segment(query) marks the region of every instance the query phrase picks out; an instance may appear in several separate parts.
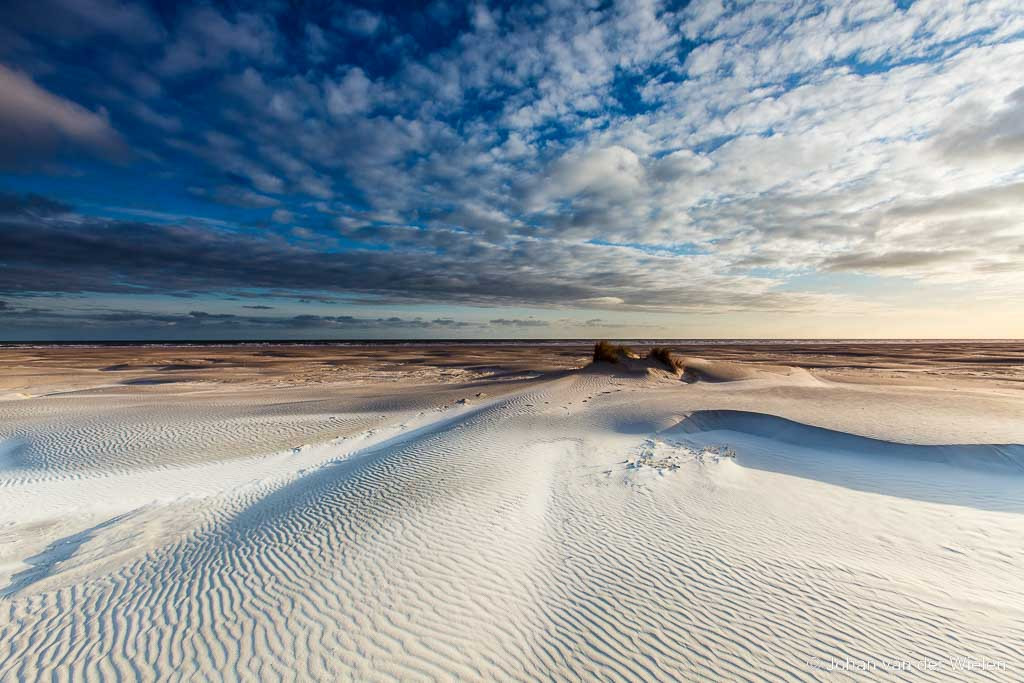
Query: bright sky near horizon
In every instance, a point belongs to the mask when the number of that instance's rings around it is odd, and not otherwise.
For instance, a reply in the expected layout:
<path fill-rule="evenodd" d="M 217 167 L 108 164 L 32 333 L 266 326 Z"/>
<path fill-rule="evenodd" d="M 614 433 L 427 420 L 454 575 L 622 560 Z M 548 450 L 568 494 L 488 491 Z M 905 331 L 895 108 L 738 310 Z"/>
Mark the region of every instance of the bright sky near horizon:
<path fill-rule="evenodd" d="M 1024 7 L 1019 0 L 801 2 L 638 2 L 456 3 L 146 3 L 115 0 L 11 0 L 0 6 L 0 339 L 568 337 L 1024 337 Z"/>

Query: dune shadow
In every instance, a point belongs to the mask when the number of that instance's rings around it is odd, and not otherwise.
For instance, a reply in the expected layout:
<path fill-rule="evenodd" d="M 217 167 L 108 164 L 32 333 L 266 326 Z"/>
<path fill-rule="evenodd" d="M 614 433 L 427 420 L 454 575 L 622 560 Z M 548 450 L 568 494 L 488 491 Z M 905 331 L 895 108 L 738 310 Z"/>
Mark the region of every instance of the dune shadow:
<path fill-rule="evenodd" d="M 98 532 L 115 524 L 127 515 L 118 515 L 99 524 L 79 532 L 54 541 L 38 554 L 25 560 L 29 567 L 13 575 L 8 585 L 0 590 L 0 597 L 9 597 L 50 576 L 59 564 L 68 560 L 87 542 Z"/>
<path fill-rule="evenodd" d="M 29 447 L 29 443 L 25 439 L 16 438 L 5 441 L 0 441 L 0 470 L 7 469 L 20 469 L 30 467 L 30 461 L 24 456 Z"/>
<path fill-rule="evenodd" d="M 737 462 L 745 467 L 816 480 L 857 490 L 930 502 L 961 505 L 987 510 L 1024 512 L 1024 498 L 1020 494 L 1024 479 L 1024 444 L 960 444 L 922 445 L 894 442 L 818 427 L 763 413 L 725 410 L 695 411 L 658 435 L 681 437 L 697 446 L 726 445 L 737 452 Z"/>

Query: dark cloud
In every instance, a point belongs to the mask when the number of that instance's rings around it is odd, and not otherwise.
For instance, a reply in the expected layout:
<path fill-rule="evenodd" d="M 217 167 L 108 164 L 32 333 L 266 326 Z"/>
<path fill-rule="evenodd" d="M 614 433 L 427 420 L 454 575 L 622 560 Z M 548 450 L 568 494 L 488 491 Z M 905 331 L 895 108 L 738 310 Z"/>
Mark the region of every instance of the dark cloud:
<path fill-rule="evenodd" d="M 31 217 L 42 218 L 71 212 L 71 207 L 61 202 L 43 196 L 32 194 L 21 195 L 0 193 L 0 217 Z"/>
<path fill-rule="evenodd" d="M 534 319 L 508 319 L 501 318 L 489 320 L 490 324 L 503 327 L 547 327 L 551 324 L 547 321 Z"/>
<path fill-rule="evenodd" d="M 384 22 L 381 16 L 364 9 L 353 9 L 348 12 L 341 21 L 336 22 L 346 30 L 362 36 L 370 36 L 377 32 L 382 26 Z"/>
<path fill-rule="evenodd" d="M 274 308 L 273 306 L 261 305 L 247 305 L 242 308 L 257 310 L 270 310 Z"/>
<path fill-rule="evenodd" d="M 36 84 L 29 76 L 0 65 L 0 169 L 17 170 L 38 169 L 69 148 L 113 161 L 128 158 L 128 148 L 111 126 L 105 112 L 93 112 L 71 101 L 54 94 Z"/>
<path fill-rule="evenodd" d="M 924 200 L 910 201 L 901 203 L 886 212 L 888 216 L 898 218 L 935 217 L 944 218 L 983 213 L 1006 208 L 1014 209 L 1024 205 L 1024 181 L 1008 184 L 974 188 Z"/>
<path fill-rule="evenodd" d="M 881 254 L 861 253 L 846 254 L 828 259 L 823 263 L 824 269 L 832 271 L 887 271 L 900 270 L 959 260 L 972 253 L 964 250 L 949 250 L 947 251 L 895 251 Z"/>
<path fill-rule="evenodd" d="M 1024 86 L 1014 91 L 1005 98 L 1003 107 L 993 111 L 986 111 L 976 106 L 969 106 L 960 110 L 948 125 L 949 129 L 935 139 L 934 144 L 939 152 L 955 161 L 962 161 L 966 159 L 990 159 L 996 157 L 1020 157 L 1024 152 Z"/>
<path fill-rule="evenodd" d="M 202 311 L 191 311 L 187 314 L 193 319 L 199 321 L 214 321 L 221 322 L 235 320 L 238 316 L 231 314 L 214 314 Z"/>
<path fill-rule="evenodd" d="M 134 310 L 105 310 L 83 311 L 11 307 L 0 301 L 0 308 L 7 322 L 23 330 L 65 328 L 69 327 L 95 335 L 110 331 L 129 330 L 143 335 L 155 333 L 194 334 L 229 334 L 243 332 L 247 334 L 266 334 L 314 332 L 358 332 L 396 330 L 447 330 L 479 327 L 478 324 L 446 318 L 433 319 L 392 317 L 365 317 L 346 315 L 337 316 L 304 314 L 288 316 L 269 316 L 241 315 L 194 310 L 184 314 L 165 314 Z"/>
<path fill-rule="evenodd" d="M 258 14 L 241 12 L 234 16 L 225 16 L 213 7 L 204 4 L 184 9 L 181 13 L 176 31 L 176 37 L 166 48 L 163 59 L 157 64 L 158 71 L 168 76 L 177 77 L 200 71 L 224 68 L 235 58 L 251 60 L 260 63 L 272 62 L 278 58 L 278 35 L 269 16 Z"/>
<path fill-rule="evenodd" d="M 684 281 L 664 275 L 678 262 L 673 258 L 579 244 L 554 243 L 528 239 L 498 245 L 451 232 L 433 251 L 424 251 L 420 243 L 383 249 L 352 248 L 326 252 L 313 245 L 291 243 L 276 233 L 221 229 L 205 224 L 158 224 L 93 218 L 77 215 L 32 216 L 25 207 L 52 206 L 38 197 L 5 197 L 8 214 L 0 219 L 0 292 L 251 294 L 253 289 L 310 294 L 310 298 L 323 298 L 323 292 L 355 292 L 389 297 L 391 301 L 422 302 L 442 298 L 476 304 L 542 303 L 552 305 L 608 301 L 646 307 L 696 300 L 736 306 L 770 307 L 799 305 L 799 297 L 738 289 L 724 275 Z"/>
<path fill-rule="evenodd" d="M 449 318 L 438 318 L 422 324 L 426 326 L 435 326 L 448 329 L 457 329 L 473 327 L 477 324 L 464 321 L 461 321 Z"/>
<path fill-rule="evenodd" d="M 199 187 L 191 187 L 187 190 L 193 195 L 211 200 L 225 205 L 246 208 L 267 208 L 274 207 L 280 204 L 279 200 L 269 196 L 258 193 L 244 187 L 234 186 L 221 186 L 216 188 L 210 189 Z"/>
<path fill-rule="evenodd" d="M 164 36 L 163 26 L 144 5 L 116 0 L 9 0 L 0 5 L 0 22 L 18 31 L 37 36 L 58 37 L 66 41 L 80 41 L 100 34 L 130 43 L 152 43 Z"/>

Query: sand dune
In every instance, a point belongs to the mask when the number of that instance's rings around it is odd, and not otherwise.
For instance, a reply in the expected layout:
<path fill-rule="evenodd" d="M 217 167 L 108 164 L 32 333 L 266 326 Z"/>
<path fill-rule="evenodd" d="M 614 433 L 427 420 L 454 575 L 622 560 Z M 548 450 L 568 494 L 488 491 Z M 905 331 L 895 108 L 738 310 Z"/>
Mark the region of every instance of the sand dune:
<path fill-rule="evenodd" d="M 740 411 L 698 411 L 688 416 L 679 426 L 680 431 L 687 433 L 699 433 L 713 431 L 728 431 L 772 440 L 784 444 L 831 454 L 842 453 L 871 458 L 881 463 L 896 463 L 902 460 L 956 465 L 965 468 L 977 468 L 996 473 L 1018 474 L 1024 472 L 1024 446 L 1013 444 L 972 444 L 926 445 L 906 444 L 865 437 L 803 424 L 771 415 Z"/>
<path fill-rule="evenodd" d="M 895 681 L 960 678 L 949 657 L 984 657 L 1010 668 L 971 671 L 977 680 L 1006 680 L 1024 668 L 1024 522 L 1022 452 L 1021 395 L 992 391 L 941 389 L 830 382 L 807 373 L 755 370 L 726 382 L 685 383 L 676 378 L 596 372 L 556 372 L 531 380 L 395 387 L 389 385 L 236 389 L 189 395 L 153 384 L 128 395 L 116 388 L 0 403 L 5 431 L 0 452 L 0 680 L 166 679 L 473 680 L 861 680 L 861 674 L 816 668 L 833 661 L 938 660 L 943 668 L 886 672 Z"/>
<path fill-rule="evenodd" d="M 802 368 L 787 366 L 730 362 L 722 360 L 712 361 L 696 357 L 685 357 L 680 360 L 686 369 L 685 375 L 688 380 L 693 381 L 725 382 L 760 379 L 765 380 L 777 380 L 781 378 L 786 378 L 790 384 L 798 382 L 812 384 L 816 382 L 812 375 Z"/>

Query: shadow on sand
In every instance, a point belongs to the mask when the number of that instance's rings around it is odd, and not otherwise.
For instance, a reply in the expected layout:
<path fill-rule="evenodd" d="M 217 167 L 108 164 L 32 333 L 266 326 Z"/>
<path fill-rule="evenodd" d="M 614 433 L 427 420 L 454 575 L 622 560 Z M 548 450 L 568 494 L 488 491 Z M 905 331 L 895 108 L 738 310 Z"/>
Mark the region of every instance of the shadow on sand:
<path fill-rule="evenodd" d="M 741 411 L 713 410 L 695 412 L 658 435 L 679 437 L 697 446 L 726 445 L 736 451 L 738 464 L 746 467 L 812 479 L 857 490 L 930 502 L 961 505 L 988 510 L 1024 512 L 1024 498 L 1020 494 L 1024 481 L 1024 444 L 970 444 L 916 445 L 887 441 L 809 425 L 767 414 Z"/>

